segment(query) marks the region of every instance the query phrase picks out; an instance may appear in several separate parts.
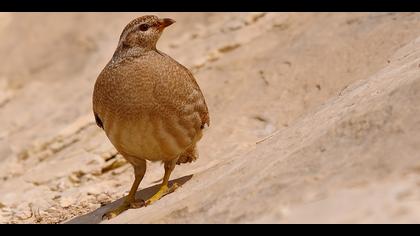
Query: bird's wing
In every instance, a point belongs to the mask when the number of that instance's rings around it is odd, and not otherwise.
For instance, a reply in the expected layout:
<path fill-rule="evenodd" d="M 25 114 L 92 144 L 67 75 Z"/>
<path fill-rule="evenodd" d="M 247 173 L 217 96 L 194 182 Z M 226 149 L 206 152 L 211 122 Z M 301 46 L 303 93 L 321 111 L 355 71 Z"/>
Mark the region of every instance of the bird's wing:
<path fill-rule="evenodd" d="M 174 79 L 172 77 L 170 81 L 177 83 L 183 82 L 183 85 L 188 88 L 189 88 L 184 95 L 187 96 L 195 95 L 193 101 L 200 103 L 194 107 L 193 112 L 197 112 L 200 116 L 201 122 L 200 128 L 203 129 L 205 125 L 210 126 L 210 119 L 207 105 L 202 92 L 192 73 L 184 66 L 166 54 L 162 52 L 158 51 L 161 56 L 165 57 L 175 64 L 180 69 L 179 72 L 181 73 L 176 73 L 178 76 Z"/>
<path fill-rule="evenodd" d="M 210 119 L 207 105 L 201 90 L 193 75 L 187 68 L 180 64 L 181 63 L 175 62 L 180 66 L 183 68 L 188 75 L 188 79 L 191 83 L 193 87 L 193 89 L 199 93 L 202 100 L 204 104 L 204 106 L 199 106 L 197 110 L 199 112 L 202 123 L 201 129 L 203 129 L 205 124 L 207 124 L 208 127 L 210 124 Z"/>

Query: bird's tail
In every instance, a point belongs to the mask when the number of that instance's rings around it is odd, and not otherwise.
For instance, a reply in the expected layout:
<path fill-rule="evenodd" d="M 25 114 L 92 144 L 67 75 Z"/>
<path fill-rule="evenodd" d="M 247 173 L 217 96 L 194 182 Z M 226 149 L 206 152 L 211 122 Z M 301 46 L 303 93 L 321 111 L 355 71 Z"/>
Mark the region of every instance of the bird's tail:
<path fill-rule="evenodd" d="M 185 163 L 190 163 L 194 161 L 198 158 L 198 153 L 196 147 L 196 145 L 193 145 L 187 149 L 186 150 L 185 152 L 180 155 L 176 164 L 179 165 Z"/>

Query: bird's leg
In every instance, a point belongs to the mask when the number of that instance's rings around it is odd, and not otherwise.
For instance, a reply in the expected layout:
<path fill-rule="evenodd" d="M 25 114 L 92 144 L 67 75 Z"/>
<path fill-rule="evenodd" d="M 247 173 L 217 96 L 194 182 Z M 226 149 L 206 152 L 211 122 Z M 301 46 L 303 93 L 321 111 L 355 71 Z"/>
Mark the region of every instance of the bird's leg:
<path fill-rule="evenodd" d="M 178 187 L 178 186 L 175 182 L 170 188 L 168 185 L 169 180 L 171 172 L 172 172 L 175 167 L 178 158 L 174 159 L 175 160 L 165 162 L 164 164 L 165 172 L 162 184 L 158 192 L 155 194 L 145 202 L 145 206 L 152 204 L 163 197 L 164 196 L 175 191 Z"/>
<path fill-rule="evenodd" d="M 139 165 L 134 166 L 135 179 L 129 193 L 124 199 L 123 203 L 119 206 L 103 215 L 104 220 L 105 219 L 110 219 L 115 217 L 125 211 L 131 208 L 137 208 L 141 207 L 145 205 L 143 200 L 137 201 L 136 202 L 135 196 L 137 189 L 145 174 L 146 170 L 146 161 L 142 161 L 137 164 Z"/>

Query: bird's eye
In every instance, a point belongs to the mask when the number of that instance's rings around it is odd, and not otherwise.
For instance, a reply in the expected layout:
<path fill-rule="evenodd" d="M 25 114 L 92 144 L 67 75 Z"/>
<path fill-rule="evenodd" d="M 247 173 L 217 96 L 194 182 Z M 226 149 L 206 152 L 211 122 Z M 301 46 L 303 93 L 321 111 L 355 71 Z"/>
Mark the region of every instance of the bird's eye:
<path fill-rule="evenodd" d="M 139 27 L 140 30 L 143 31 L 147 31 L 149 29 L 149 25 L 147 24 L 141 24 Z"/>

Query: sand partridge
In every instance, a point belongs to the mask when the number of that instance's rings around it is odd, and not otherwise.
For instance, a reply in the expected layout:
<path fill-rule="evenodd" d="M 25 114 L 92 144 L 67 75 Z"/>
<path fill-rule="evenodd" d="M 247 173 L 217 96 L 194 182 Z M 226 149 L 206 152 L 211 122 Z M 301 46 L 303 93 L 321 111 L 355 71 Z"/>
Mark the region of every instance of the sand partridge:
<path fill-rule="evenodd" d="M 104 215 L 104 218 L 111 218 L 130 208 L 134 208 L 151 204 L 167 194 L 174 191 L 177 185 L 168 186 L 170 175 L 176 164 L 191 162 L 197 158 L 196 144 L 202 138 L 202 131 L 206 124 L 209 125 L 209 118 L 208 109 L 202 93 L 191 72 L 182 65 L 164 53 L 156 49 L 156 44 L 161 35 L 164 28 L 174 23 L 173 19 L 165 18 L 161 19 L 156 16 L 146 15 L 133 20 L 124 29 L 120 37 L 119 44 L 110 61 L 101 72 L 96 81 L 93 94 L 93 110 L 97 125 L 104 130 L 108 138 L 115 147 L 134 168 L 135 179 L 129 194 L 125 197 L 122 205 Z M 146 161 L 163 161 L 165 172 L 160 190 L 156 194 L 146 201 L 135 201 L 135 194 L 146 170 Z"/>

